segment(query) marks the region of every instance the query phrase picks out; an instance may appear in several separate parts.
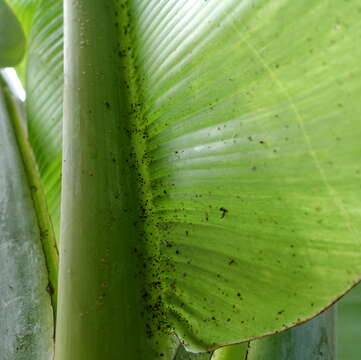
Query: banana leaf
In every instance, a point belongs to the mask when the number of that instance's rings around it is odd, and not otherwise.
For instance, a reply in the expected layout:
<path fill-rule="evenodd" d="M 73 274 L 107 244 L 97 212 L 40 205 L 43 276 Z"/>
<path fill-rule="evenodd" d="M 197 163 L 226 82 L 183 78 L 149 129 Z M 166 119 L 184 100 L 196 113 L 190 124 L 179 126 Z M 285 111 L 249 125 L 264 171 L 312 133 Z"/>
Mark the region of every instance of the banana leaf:
<path fill-rule="evenodd" d="M 39 171 L 55 233 L 58 239 L 59 233 L 61 166 L 61 149 L 62 137 L 61 133 L 62 121 L 63 79 L 63 19 L 62 1 L 56 0 L 9 0 L 10 4 L 25 27 L 28 41 L 26 57 L 22 65 L 23 77 L 27 94 L 26 109 L 29 141 L 32 147 Z"/>
<path fill-rule="evenodd" d="M 84 0 L 76 3 L 67 1 L 69 53 L 64 67 L 69 78 L 65 93 L 66 124 L 64 212 L 64 252 L 66 266 L 82 262 L 85 271 L 63 275 L 64 320 L 81 308 L 98 306 L 99 294 L 87 279 L 96 279 L 98 289 L 103 280 L 96 265 L 112 249 L 113 271 L 124 261 L 133 272 L 138 260 L 121 259 L 114 239 L 125 238 L 124 249 L 134 255 L 134 243 L 139 254 L 153 254 L 158 261 L 149 265 L 160 284 L 150 297 L 161 296 L 162 320 L 194 351 L 210 351 L 222 345 L 253 339 L 292 327 L 318 314 L 358 282 L 361 274 L 360 249 L 358 230 L 361 221 L 358 202 L 360 170 L 357 161 L 361 154 L 358 142 L 361 130 L 359 123 L 360 70 L 357 61 L 361 51 L 357 43 L 361 30 L 358 19 L 361 8 L 353 2 L 305 1 L 195 1 L 131 1 L 108 5 Z M 34 119 L 30 136 L 43 178 L 55 224 L 59 216 L 60 139 L 62 64 L 61 6 L 53 1 L 42 7 L 37 29 L 33 30 L 34 55 L 27 69 L 30 78 L 28 108 Z M 83 329 L 72 337 L 74 344 L 89 331 L 93 340 L 98 338 L 87 317 L 76 318 L 59 332 Z M 124 236 L 119 229 L 129 228 L 139 218 L 147 223 L 141 226 L 141 240 L 133 233 Z M 113 297 L 122 298 L 126 274 L 112 283 Z M 131 286 L 125 304 L 133 303 L 138 293 Z M 88 342 L 85 358 L 98 355 Z M 103 331 L 113 334 L 120 322 L 112 321 L 113 326 Z M 81 260 L 90 247 L 94 255 L 93 259 Z M 111 320 L 114 308 L 100 315 Z M 133 199 L 125 206 L 118 203 L 123 197 Z M 71 296 L 76 296 L 83 305 L 71 303 Z M 131 210 L 124 226 L 124 210 Z M 74 249 L 75 238 L 80 246 Z"/>
<path fill-rule="evenodd" d="M 8 360 L 51 360 L 53 356 L 54 335 L 53 318 L 53 311 L 50 300 L 48 272 L 42 246 L 38 220 L 33 201 L 30 186 L 22 158 L 14 132 L 13 122 L 16 115 L 10 108 L 11 96 L 0 77 L 0 242 L 0 276 L 1 286 L 0 309 L 0 343 L 1 359 Z"/>
<path fill-rule="evenodd" d="M 361 286 L 359 285 L 349 292 L 337 305 L 336 321 L 337 351 L 337 359 L 357 360 L 361 358 L 361 344 L 360 340 L 361 332 Z"/>
<path fill-rule="evenodd" d="M 262 360 L 266 359 L 275 360 L 301 360 L 305 359 L 312 360 L 332 360 L 336 359 L 335 322 L 335 312 L 333 308 L 320 315 L 315 319 L 306 323 L 293 328 L 276 335 L 255 341 L 250 343 L 247 360 Z M 338 357 L 340 360 L 349 358 Z"/>
<path fill-rule="evenodd" d="M 84 0 L 80 3 L 66 2 L 65 101 L 64 147 L 63 234 L 64 271 L 60 281 L 64 315 L 59 324 L 60 358 L 75 352 L 79 357 L 101 356 L 100 344 L 87 344 L 87 350 L 81 348 L 80 337 L 96 339 L 99 329 L 90 327 L 95 317 L 85 317 L 70 323 L 81 302 L 86 310 L 97 306 L 101 283 L 106 281 L 106 273 L 99 274 L 99 259 L 105 259 L 116 268 L 127 261 L 128 267 L 112 284 L 110 292 L 122 300 L 121 309 L 134 302 L 134 320 L 128 312 L 122 323 L 114 320 L 114 328 L 106 330 L 111 345 L 114 333 L 129 331 L 129 338 L 142 338 L 141 322 L 145 320 L 154 335 L 169 327 L 195 352 L 210 351 L 222 345 L 254 339 L 284 330 L 312 318 L 334 302 L 360 280 L 361 258 L 358 230 L 361 221 L 358 202 L 360 169 L 357 160 L 360 156 L 360 71 L 357 61 L 361 51 L 356 44 L 361 31 L 358 6 L 351 2 L 227 1 L 188 2 L 184 1 L 131 1 L 112 6 Z M 115 313 L 104 306 L 98 321 L 108 324 Z M 122 351 L 135 347 L 141 355 L 142 346 L 122 337 Z M 147 270 L 133 281 L 129 280 L 142 263 Z M 147 288 L 145 306 L 138 297 L 143 285 Z M 149 320 L 137 316 L 143 307 L 149 310 Z M 71 328 L 81 328 L 83 332 L 69 339 Z M 91 277 L 98 285 L 83 282 Z M 72 295 L 79 299 L 78 304 L 72 303 Z M 66 273 L 69 268 L 83 270 Z M 83 259 L 84 252 L 93 255 Z"/>
<path fill-rule="evenodd" d="M 25 38 L 23 30 L 19 22 L 14 14 L 7 4 L 4 0 L 0 0 L 0 20 L 1 18 L 0 27 L 0 68 L 13 66 L 19 63 L 24 55 L 25 49 Z"/>

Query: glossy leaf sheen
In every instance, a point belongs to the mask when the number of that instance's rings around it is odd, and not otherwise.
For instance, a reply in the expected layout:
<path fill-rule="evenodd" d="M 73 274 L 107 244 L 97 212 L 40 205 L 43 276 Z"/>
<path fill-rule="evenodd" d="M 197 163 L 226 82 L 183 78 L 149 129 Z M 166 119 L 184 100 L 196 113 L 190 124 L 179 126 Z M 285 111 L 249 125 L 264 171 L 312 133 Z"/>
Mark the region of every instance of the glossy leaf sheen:
<path fill-rule="evenodd" d="M 0 312 L 0 343 L 1 359 L 18 360 L 51 360 L 53 353 L 53 316 L 47 287 L 48 281 L 37 221 L 26 176 L 18 150 L 11 123 L 6 110 L 2 92 L 0 92 L 0 229 L 0 275 L 1 289 Z"/>

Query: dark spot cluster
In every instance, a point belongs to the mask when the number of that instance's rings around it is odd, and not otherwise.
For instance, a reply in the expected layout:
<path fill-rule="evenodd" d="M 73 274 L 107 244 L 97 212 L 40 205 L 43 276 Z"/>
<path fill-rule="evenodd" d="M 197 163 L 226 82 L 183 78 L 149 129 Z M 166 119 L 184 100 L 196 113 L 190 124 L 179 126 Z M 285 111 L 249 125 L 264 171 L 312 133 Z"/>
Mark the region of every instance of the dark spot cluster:
<path fill-rule="evenodd" d="M 228 210 L 226 208 L 222 207 L 221 206 L 219 210 L 221 211 L 221 217 L 219 218 L 223 219 L 226 215 L 228 212 Z"/>

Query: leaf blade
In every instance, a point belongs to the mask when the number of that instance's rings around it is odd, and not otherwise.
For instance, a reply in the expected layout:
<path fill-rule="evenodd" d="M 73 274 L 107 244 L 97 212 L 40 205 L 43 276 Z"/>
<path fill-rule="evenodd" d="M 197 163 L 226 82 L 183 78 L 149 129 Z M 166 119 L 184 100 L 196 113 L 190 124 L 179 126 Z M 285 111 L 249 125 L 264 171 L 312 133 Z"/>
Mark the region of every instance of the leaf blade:
<path fill-rule="evenodd" d="M 2 264 L 0 274 L 2 281 L 2 286 L 0 312 L 0 331 L 1 335 L 0 342 L 1 351 L 4 358 L 19 359 L 33 359 L 50 360 L 53 355 L 53 316 L 49 295 L 47 291 L 48 277 L 41 245 L 38 225 L 27 180 L 6 106 L 1 88 L 0 99 L 0 161 L 2 170 L 0 173 L 1 197 L 0 235 L 1 245 L 0 255 Z"/>
<path fill-rule="evenodd" d="M 359 149 L 358 142 L 360 109 L 357 99 L 360 89 L 355 61 L 360 51 L 354 42 L 360 31 L 357 20 L 357 5 L 325 2 L 310 3 L 251 1 L 239 3 L 235 1 L 198 3 L 193 8 L 185 1 L 164 4 L 132 2 L 131 9 L 133 47 L 131 51 L 139 74 L 136 83 L 141 94 L 142 116 L 136 123 L 147 134 L 146 147 L 150 188 L 153 196 L 152 216 L 162 242 L 163 261 L 169 272 L 165 279 L 165 301 L 171 321 L 179 335 L 193 351 L 211 350 L 220 345 L 247 340 L 288 328 L 314 316 L 360 280 L 360 256 L 358 203 L 356 199 Z M 264 304 L 265 293 L 270 299 Z"/>
<path fill-rule="evenodd" d="M 25 37 L 23 31 L 19 22 L 14 14 L 4 0 L 0 0 L 0 14 L 1 18 L 0 23 L 0 68 L 5 67 L 10 67 L 18 64 L 21 60 L 24 54 L 25 48 Z"/>
<path fill-rule="evenodd" d="M 250 343 L 247 360 L 276 359 L 283 360 L 293 360 L 305 358 L 312 360 L 321 359 L 327 359 L 331 360 L 336 358 L 335 314 L 335 309 L 331 308 L 311 321 L 278 334 L 262 339 Z"/>
<path fill-rule="evenodd" d="M 342 359 L 357 360 L 361 355 L 361 347 L 359 342 L 360 326 L 360 318 L 361 314 L 360 310 L 361 292 L 361 287 L 359 285 L 346 294 L 337 305 L 336 331 L 337 341 L 337 358 Z"/>
<path fill-rule="evenodd" d="M 63 23 L 62 0 L 42 1 L 34 13 L 32 20 L 32 25 L 29 31 L 29 45 L 26 68 L 26 91 L 28 95 L 26 104 L 29 138 L 37 163 L 56 237 L 58 240 L 59 234 L 60 204 L 61 174 L 62 120 L 63 112 L 62 108 L 63 96 Z"/>

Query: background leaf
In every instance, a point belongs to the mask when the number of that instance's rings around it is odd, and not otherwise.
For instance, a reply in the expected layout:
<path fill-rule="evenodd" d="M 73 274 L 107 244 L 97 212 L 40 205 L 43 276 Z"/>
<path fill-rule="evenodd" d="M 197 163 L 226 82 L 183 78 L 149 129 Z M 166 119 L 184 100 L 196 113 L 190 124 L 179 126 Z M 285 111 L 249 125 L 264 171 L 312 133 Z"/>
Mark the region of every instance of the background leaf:
<path fill-rule="evenodd" d="M 6 0 L 9 5 L 15 13 L 21 24 L 25 34 L 27 40 L 28 40 L 29 34 L 32 24 L 34 15 L 41 1 L 42 0 Z M 22 61 L 16 67 L 16 71 L 24 85 L 26 81 L 25 69 L 26 67 L 28 51 L 26 51 Z M 27 43 L 27 49 L 29 44 Z"/>
<path fill-rule="evenodd" d="M 283 332 L 269 337 L 251 342 L 249 348 L 247 360 L 263 360 L 267 359 L 288 360 L 301 360 L 305 359 L 312 360 L 332 360 L 336 359 L 335 318 L 335 312 L 333 308 L 328 310 L 314 319 L 306 323 Z M 341 357 L 338 359 L 350 359 Z"/>
<path fill-rule="evenodd" d="M 8 6 L 4 1 L 5 0 L 0 0 L 0 68 L 13 66 L 19 63 L 24 55 L 25 47 L 25 39 L 23 31 L 20 24 L 14 14 Z"/>
<path fill-rule="evenodd" d="M 50 302 L 50 297 L 47 291 L 48 277 L 41 245 L 39 229 L 28 183 L 8 113 L 6 107 L 1 82 L 0 85 L 0 166 L 1 170 L 0 175 L 0 268 L 1 290 L 0 315 L 0 346 L 2 359 L 21 360 L 37 359 L 42 360 L 51 360 L 53 353 L 53 314 Z"/>
<path fill-rule="evenodd" d="M 249 343 L 242 343 L 240 344 L 232 345 L 224 347 L 219 349 L 214 352 L 212 357 L 211 360 L 248 360 L 247 356 L 249 347 Z"/>
<path fill-rule="evenodd" d="M 337 359 L 344 360 L 357 360 L 361 358 L 361 345 L 360 341 L 361 327 L 361 286 L 358 285 L 342 298 L 340 302 L 337 305 L 337 325 L 336 329 L 337 339 Z"/>
<path fill-rule="evenodd" d="M 40 5 L 35 14 L 29 38 L 29 49 L 26 76 L 26 90 L 29 95 L 27 99 L 26 107 L 28 119 L 29 139 L 33 149 L 38 166 L 55 232 L 57 238 L 59 233 L 60 201 L 61 171 L 62 116 L 63 86 L 63 28 L 62 1 L 56 0 L 44 0 Z"/>
<path fill-rule="evenodd" d="M 39 5 L 41 0 L 6 0 L 9 5 L 13 10 L 16 14 L 23 28 L 26 35 L 27 36 L 28 36 L 32 23 L 34 14 Z"/>
<path fill-rule="evenodd" d="M 28 46 L 26 60 L 23 66 L 26 68 L 25 81 L 27 95 L 26 108 L 29 137 L 39 169 L 49 210 L 57 239 L 59 232 L 60 194 L 61 174 L 61 149 L 62 137 L 61 133 L 63 89 L 63 16 L 62 1 L 56 0 L 33 0 L 29 1 L 19 0 L 10 0 L 11 5 L 25 25 L 28 38 Z"/>
<path fill-rule="evenodd" d="M 202 354 L 196 354 L 185 351 L 187 350 L 181 345 L 180 345 L 174 358 L 174 360 L 210 360 L 212 356 L 213 355 L 208 353 Z"/>

